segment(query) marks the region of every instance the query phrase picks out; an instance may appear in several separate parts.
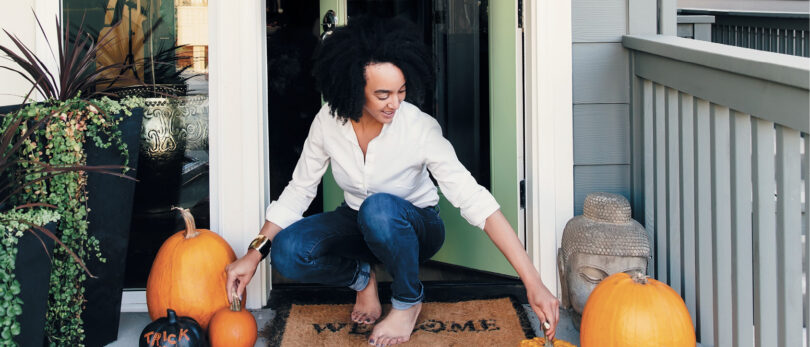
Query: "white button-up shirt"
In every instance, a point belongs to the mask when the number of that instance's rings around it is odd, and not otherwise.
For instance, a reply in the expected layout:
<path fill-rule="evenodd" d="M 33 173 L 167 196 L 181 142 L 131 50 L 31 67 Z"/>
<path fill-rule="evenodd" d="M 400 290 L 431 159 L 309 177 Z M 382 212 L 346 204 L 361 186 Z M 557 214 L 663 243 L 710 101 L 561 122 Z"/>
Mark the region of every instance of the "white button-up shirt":
<path fill-rule="evenodd" d="M 483 229 L 486 219 L 500 207 L 489 191 L 477 183 L 468 170 L 460 163 L 450 142 L 442 136 L 441 128 L 437 121 L 411 104 L 403 102 L 390 123 L 384 125 L 379 135 L 370 141 L 364 157 L 351 124 L 331 115 L 326 104 L 320 110 L 313 121 L 301 155 L 293 173 L 292 178 L 277 201 L 272 202 L 266 212 L 266 219 L 284 228 L 301 219 L 317 192 L 317 187 L 330 162 L 335 180 L 344 192 L 344 200 L 350 208 L 358 210 L 365 198 L 375 193 L 389 193 L 400 197 L 421 208 L 438 205 L 439 197 L 436 187 L 429 177 L 428 170 L 432 173 L 443 193 L 452 205 L 460 209 L 462 216 L 471 224 Z"/>

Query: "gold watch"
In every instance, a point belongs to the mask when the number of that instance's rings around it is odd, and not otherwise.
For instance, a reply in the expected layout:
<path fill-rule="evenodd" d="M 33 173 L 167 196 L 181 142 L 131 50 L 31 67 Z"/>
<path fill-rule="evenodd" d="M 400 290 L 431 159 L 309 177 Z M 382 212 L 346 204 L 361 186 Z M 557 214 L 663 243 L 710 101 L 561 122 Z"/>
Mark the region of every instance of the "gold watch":
<path fill-rule="evenodd" d="M 253 240 L 249 245 L 249 249 L 254 249 L 258 251 L 261 255 L 262 259 L 266 258 L 270 251 L 272 241 L 267 237 L 265 235 L 259 234 Z"/>

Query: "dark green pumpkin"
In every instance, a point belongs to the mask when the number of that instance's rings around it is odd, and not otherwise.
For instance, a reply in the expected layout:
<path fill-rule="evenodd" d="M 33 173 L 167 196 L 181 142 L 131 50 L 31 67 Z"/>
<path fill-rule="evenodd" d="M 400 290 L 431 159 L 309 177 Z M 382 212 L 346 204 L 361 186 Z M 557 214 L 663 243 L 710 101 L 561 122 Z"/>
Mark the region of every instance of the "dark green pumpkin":
<path fill-rule="evenodd" d="M 200 326 L 193 318 L 187 317 L 178 317 L 173 309 L 167 309 L 167 316 L 159 318 L 147 325 L 142 332 L 139 339 L 139 347 L 207 347 L 208 345 L 203 329 Z"/>

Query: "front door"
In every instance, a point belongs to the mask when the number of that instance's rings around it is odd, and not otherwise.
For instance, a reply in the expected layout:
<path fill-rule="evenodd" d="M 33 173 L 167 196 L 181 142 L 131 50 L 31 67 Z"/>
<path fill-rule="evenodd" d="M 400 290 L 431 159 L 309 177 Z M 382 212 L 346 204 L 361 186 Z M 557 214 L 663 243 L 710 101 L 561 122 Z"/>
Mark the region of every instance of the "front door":
<path fill-rule="evenodd" d="M 382 16 L 404 16 L 415 23 L 425 38 L 425 43 L 433 49 L 436 80 L 434 98 L 427 101 L 423 110 L 437 118 L 442 126 L 444 134 L 452 143 L 459 158 L 480 184 L 490 189 L 501 206 L 501 210 L 519 235 L 523 235 L 520 206 L 519 182 L 523 172 L 521 156 L 523 143 L 521 32 L 518 26 L 516 0 L 495 1 L 463 0 L 399 0 L 383 1 L 361 0 L 319 0 L 320 19 L 330 10 L 334 12 L 338 25 L 344 25 L 351 16 L 362 14 Z M 442 197 L 440 202 L 441 214 L 446 226 L 446 239 L 443 247 L 432 260 L 477 270 L 511 276 L 517 276 L 514 270 L 484 232 L 469 224 L 461 216 L 459 210 Z M 326 173 L 323 186 L 323 210 L 332 210 L 343 201 L 343 193 L 334 181 L 330 171 Z"/>

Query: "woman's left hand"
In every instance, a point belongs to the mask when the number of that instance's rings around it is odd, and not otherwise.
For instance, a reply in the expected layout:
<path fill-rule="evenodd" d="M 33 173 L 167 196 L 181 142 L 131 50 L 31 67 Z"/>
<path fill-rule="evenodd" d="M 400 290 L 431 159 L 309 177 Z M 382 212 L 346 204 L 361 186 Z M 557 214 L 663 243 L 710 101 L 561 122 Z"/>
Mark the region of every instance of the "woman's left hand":
<path fill-rule="evenodd" d="M 544 284 L 540 283 L 530 286 L 526 286 L 528 300 L 531 307 L 540 320 L 541 329 L 544 329 L 546 338 L 551 340 L 555 336 L 556 330 L 559 320 L 559 308 L 560 302 L 548 289 Z M 547 329 L 543 326 L 543 322 L 548 322 L 549 326 Z"/>
<path fill-rule="evenodd" d="M 493 242 L 505 256 L 523 281 L 531 307 L 540 320 L 541 326 L 545 331 L 546 337 L 550 338 L 554 337 L 559 319 L 559 301 L 548 289 L 543 283 L 538 272 L 533 265 L 521 242 L 505 217 L 499 209 L 486 218 L 484 230 Z M 546 330 L 542 322 L 548 322 L 549 326 Z"/>

